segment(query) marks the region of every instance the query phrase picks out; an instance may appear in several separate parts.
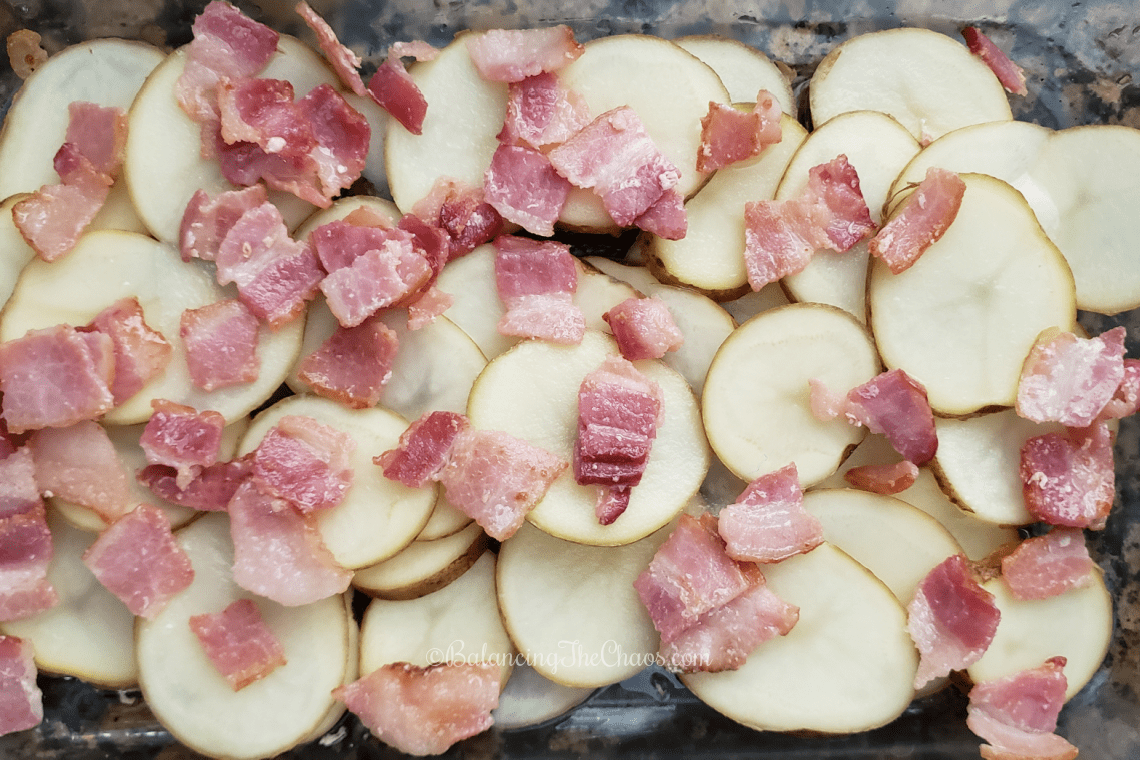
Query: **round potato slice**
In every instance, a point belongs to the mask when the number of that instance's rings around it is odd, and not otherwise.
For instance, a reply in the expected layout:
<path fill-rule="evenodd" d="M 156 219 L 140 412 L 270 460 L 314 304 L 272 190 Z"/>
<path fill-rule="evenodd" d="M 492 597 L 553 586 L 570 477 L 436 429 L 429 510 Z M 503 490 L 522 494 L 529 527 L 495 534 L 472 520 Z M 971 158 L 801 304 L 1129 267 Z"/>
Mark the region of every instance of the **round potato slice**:
<path fill-rule="evenodd" d="M 416 540 L 388 560 L 356 571 L 352 583 L 356 588 L 375 597 L 394 600 L 413 599 L 433 592 L 447 585 L 468 570 L 487 548 L 488 538 L 478 525 L 472 524 L 467 528 L 447 537 L 430 541 Z"/>
<path fill-rule="evenodd" d="M 151 620 L 140 620 L 136 630 L 140 685 L 149 708 L 172 735 L 192 749 L 212 757 L 248 760 L 276 755 L 310 738 L 318 728 L 326 725 L 330 711 L 340 709 L 330 692 L 344 683 L 350 660 L 348 649 L 354 624 L 346 596 L 339 595 L 299 607 L 285 607 L 251 595 L 233 583 L 230 571 L 234 560 L 227 516 L 211 513 L 178 532 L 175 537 L 192 562 L 195 573 L 192 585 L 172 599 L 165 609 Z M 219 612 L 240 598 L 253 598 L 267 626 L 282 644 L 287 662 L 263 678 L 235 692 L 214 667 L 188 623 L 192 615 Z"/>
<path fill-rule="evenodd" d="M 102 421 L 112 424 L 134 424 L 150 419 L 152 399 L 166 399 L 201 410 L 216 410 L 230 423 L 246 415 L 277 390 L 295 360 L 302 339 L 303 320 L 297 319 L 275 330 L 262 323 L 259 331 L 257 353 L 261 365 L 256 381 L 205 391 L 192 384 L 180 335 L 181 313 L 236 295 L 231 286 L 218 287 L 211 266 L 197 262 L 183 262 L 175 249 L 142 235 L 110 230 L 86 233 L 66 257 L 50 264 L 38 259 L 26 266 L 0 319 L 0 341 L 21 337 L 29 330 L 65 324 L 79 327 L 88 323 L 101 311 L 123 297 L 136 297 L 142 307 L 146 323 L 169 341 L 174 349 L 165 371 L 148 383 L 142 390 L 108 413 Z"/>
<path fill-rule="evenodd" d="M 447 500 L 444 489 L 439 488 L 436 502 L 428 522 L 417 536 L 416 541 L 432 541 L 455 534 L 467 526 L 472 522 L 472 518 L 459 510 Z"/>
<path fill-rule="evenodd" d="M 339 564 L 351 569 L 373 565 L 392 556 L 411 543 L 426 523 L 434 505 L 436 488 L 432 487 L 414 489 L 384 477 L 382 469 L 372 463 L 373 456 L 396 447 L 399 437 L 407 427 L 405 420 L 390 411 L 380 408 L 353 410 L 327 399 L 310 396 L 295 396 L 287 398 L 262 412 L 252 421 L 237 450 L 239 457 L 253 451 L 268 431 L 287 415 L 306 416 L 348 434 L 357 444 L 350 457 L 354 471 L 353 482 L 338 505 L 320 512 L 315 520 L 323 542 Z"/>
<path fill-rule="evenodd" d="M 852 426 L 841 418 L 824 422 L 815 418 L 810 409 L 809 380 L 820 380 L 832 391 L 843 394 L 877 375 L 879 362 L 868 333 L 852 316 L 836 308 L 819 304 L 794 304 L 762 313 L 740 327 L 725 341 L 710 367 L 703 394 L 703 417 L 706 434 L 717 456 L 738 477 L 749 482 L 794 461 L 802 486 L 807 487 L 830 475 L 867 432 L 864 428 Z"/>
<path fill-rule="evenodd" d="M 445 314 L 470 337 L 490 361 L 519 342 L 520 338 L 499 334 L 497 326 L 504 313 L 504 307 L 499 297 L 494 271 L 496 252 L 493 245 L 487 244 L 478 247 L 470 253 L 447 264 L 436 281 L 436 288 L 453 296 L 454 301 Z"/>
<path fill-rule="evenodd" d="M 759 644 L 739 670 L 681 675 L 682 682 L 700 699 L 730 718 L 758 730 L 842 733 L 861 731 L 883 725 L 897 717 L 911 701 L 918 656 L 906 630 L 906 613 L 892 593 L 862 565 L 826 542 L 810 552 L 764 568 L 768 587 L 783 600 L 799 607 L 799 620 L 789 634 Z"/>
<path fill-rule="evenodd" d="M 675 43 L 713 68 L 725 86 L 732 102 L 742 102 L 755 101 L 760 90 L 764 89 L 774 95 L 785 113 L 795 118 L 798 110 L 788 77 L 762 52 L 739 41 L 717 35 L 694 35 L 674 39 Z"/>
<path fill-rule="evenodd" d="M 391 201 L 384 198 L 366 195 L 356 195 L 337 199 L 329 208 L 316 210 L 297 227 L 293 237 L 298 240 L 305 240 L 316 228 L 334 221 L 342 220 L 353 212 L 362 209 L 372 212 L 394 226 L 400 221 L 402 214 Z"/>
<path fill-rule="evenodd" d="M 700 423 L 696 400 L 684 378 L 656 360 L 636 361 L 635 366 L 662 389 L 663 402 L 657 432 L 641 483 L 632 489 L 628 508 L 612 525 L 600 525 L 594 512 L 599 488 L 577 484 L 571 467 L 562 473 L 527 518 L 541 529 L 561 538 L 593 545 L 623 545 L 647 536 L 670 521 L 697 490 L 708 468 L 709 454 Z M 618 353 L 612 337 L 588 330 L 578 346 L 559 346 L 539 341 L 526 341 L 489 363 L 478 379 L 470 395 L 468 415 L 474 428 L 505 431 L 571 462 L 577 433 L 579 387 L 587 374 L 601 366 L 606 357 Z"/>
<path fill-rule="evenodd" d="M 571 687 L 556 683 L 539 674 L 535 669 L 524 663 L 516 665 L 506 686 L 500 696 L 499 705 L 492 713 L 494 724 L 500 731 L 529 727 L 554 719 L 580 704 L 595 691 L 591 687 Z"/>
<path fill-rule="evenodd" d="M 791 303 L 780 282 L 766 284 L 760 291 L 751 291 L 736 299 L 722 304 L 739 326 L 760 313 Z"/>
<path fill-rule="evenodd" d="M 36 257 L 36 253 L 26 242 L 15 225 L 12 216 L 12 207 L 27 195 L 17 194 L 0 203 L 0 303 L 6 302 L 13 291 L 24 267 Z"/>

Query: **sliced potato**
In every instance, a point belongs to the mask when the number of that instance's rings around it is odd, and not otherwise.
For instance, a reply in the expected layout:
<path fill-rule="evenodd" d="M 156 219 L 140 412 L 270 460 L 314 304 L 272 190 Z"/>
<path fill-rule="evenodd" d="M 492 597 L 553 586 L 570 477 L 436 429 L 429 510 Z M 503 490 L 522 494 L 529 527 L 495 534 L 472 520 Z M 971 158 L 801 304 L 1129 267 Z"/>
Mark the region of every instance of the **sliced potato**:
<path fill-rule="evenodd" d="M 436 502 L 428 522 L 417 536 L 416 541 L 431 541 L 453 535 L 472 523 L 472 518 L 459 510 L 447 500 L 444 489 L 440 488 L 437 497 Z"/>
<path fill-rule="evenodd" d="M 437 278 L 436 288 L 453 296 L 454 301 L 445 314 L 474 341 L 489 361 L 519 342 L 519 338 L 501 335 L 496 328 L 505 311 L 498 294 L 494 270 L 496 251 L 493 245 L 487 244 L 478 247 L 470 253 L 447 264 Z"/>
<path fill-rule="evenodd" d="M 377 215 L 394 226 L 398 224 L 402 215 L 393 202 L 384 198 L 366 195 L 355 195 L 337 199 L 326 209 L 317 209 L 296 228 L 293 236 L 298 240 L 305 240 L 316 228 L 334 221 L 342 220 L 358 209 L 365 209 Z"/>
<path fill-rule="evenodd" d="M 432 541 L 416 540 L 392 557 L 378 564 L 359 569 L 353 576 L 353 586 L 375 597 L 398 600 L 421 597 L 445 586 L 467 571 L 487 548 L 488 538 L 477 524 L 471 524 L 467 528 L 449 536 Z"/>
<path fill-rule="evenodd" d="M 536 725 L 554 719 L 580 704 L 594 692 L 593 688 L 567 686 L 550 681 L 528 665 L 524 663 L 516 665 L 506 686 L 500 696 L 499 705 L 492 713 L 494 724 L 500 730 L 518 729 Z"/>
<path fill-rule="evenodd" d="M 637 297 L 637 292 L 630 284 L 609 274 L 576 260 L 578 271 L 577 287 L 573 298 L 575 303 L 582 311 L 587 329 L 605 332 L 612 332 L 603 317 L 605 313 L 627 299 Z"/>
<path fill-rule="evenodd" d="M 26 242 L 15 225 L 12 216 L 12 206 L 26 196 L 21 193 L 5 199 L 0 206 L 0 303 L 6 302 L 13 291 L 24 267 L 36 257 L 36 253 Z"/>
<path fill-rule="evenodd" d="M 737 40 L 715 35 L 693 35 L 674 39 L 675 43 L 713 68 L 727 89 L 732 102 L 742 102 L 755 101 L 760 90 L 766 90 L 774 95 L 785 113 L 795 118 L 798 110 L 788 77 L 764 53 Z"/>
<path fill-rule="evenodd" d="M 751 291 L 740 297 L 722 304 L 739 326 L 760 313 L 791 303 L 785 291 L 779 282 L 766 284 L 760 291 Z"/>

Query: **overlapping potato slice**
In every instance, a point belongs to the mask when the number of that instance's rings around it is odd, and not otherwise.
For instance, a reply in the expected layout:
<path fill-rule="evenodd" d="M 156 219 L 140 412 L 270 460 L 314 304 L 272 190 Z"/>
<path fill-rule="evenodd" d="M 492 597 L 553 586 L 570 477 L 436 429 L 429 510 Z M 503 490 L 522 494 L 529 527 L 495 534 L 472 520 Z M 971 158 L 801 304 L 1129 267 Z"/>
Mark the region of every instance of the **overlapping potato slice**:
<path fill-rule="evenodd" d="M 479 526 L 473 523 L 466 528 L 447 537 L 429 541 L 417 539 L 391 558 L 375 565 L 357 570 L 352 582 L 356 588 L 374 597 L 397 600 L 417 598 L 442 588 L 468 570 L 487 548 L 488 538 Z"/>
<path fill-rule="evenodd" d="M 438 493 L 435 505 L 428 522 L 417 536 L 416 541 L 432 541 L 453 535 L 463 529 L 471 523 L 472 519 L 449 502 L 442 487 Z"/>
<path fill-rule="evenodd" d="M 547 679 L 530 666 L 524 663 L 516 665 L 505 688 L 500 696 L 499 705 L 492 713 L 495 726 L 502 730 L 518 729 L 539 724 L 557 717 L 580 704 L 595 691 L 591 688 L 566 686 Z"/>
<path fill-rule="evenodd" d="M 758 314 L 791 303 L 780 282 L 766 284 L 760 291 L 751 291 L 740 297 L 722 304 L 725 309 L 734 319 L 738 325 L 742 324 Z"/>
<path fill-rule="evenodd" d="M 16 194 L 0 203 L 0 303 L 6 302 L 14 289 L 24 266 L 35 258 L 36 253 L 26 242 L 14 224 L 12 213 L 12 206 L 27 196 L 23 194 Z"/>
<path fill-rule="evenodd" d="M 733 102 L 755 101 L 759 90 L 765 89 L 774 95 L 785 113 L 795 118 L 798 110 L 788 76 L 762 52 L 737 40 L 710 34 L 686 36 L 675 39 L 674 43 L 694 55 L 712 68 L 720 78 Z"/>

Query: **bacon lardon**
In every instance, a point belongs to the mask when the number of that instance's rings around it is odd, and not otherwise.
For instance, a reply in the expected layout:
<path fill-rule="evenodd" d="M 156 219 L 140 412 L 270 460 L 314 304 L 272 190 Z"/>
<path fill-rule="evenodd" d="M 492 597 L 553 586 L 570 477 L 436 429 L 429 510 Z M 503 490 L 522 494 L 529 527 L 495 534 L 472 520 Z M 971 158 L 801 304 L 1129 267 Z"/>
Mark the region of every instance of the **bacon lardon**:
<path fill-rule="evenodd" d="M 47 578 L 48 567 L 53 555 L 53 546 L 42 503 L 37 503 L 25 512 L 0 519 L 0 622 L 27 618 L 49 609 L 58 603 L 58 596 Z"/>
<path fill-rule="evenodd" d="M 517 82 L 539 74 L 557 71 L 577 59 L 584 51 L 584 46 L 576 42 L 573 31 L 566 24 L 551 27 L 531 29 L 496 29 L 470 35 L 465 41 L 471 60 L 483 78 L 490 81 Z"/>
<path fill-rule="evenodd" d="M 320 226 L 310 233 L 309 240 L 325 270 L 330 273 L 349 266 L 357 259 L 370 250 L 380 249 L 386 242 L 415 243 L 417 239 L 412 232 L 389 226 L 362 225 L 351 223 L 346 220 L 337 220 Z"/>
<path fill-rule="evenodd" d="M 0 460 L 0 520 L 28 512 L 38 507 L 42 502 L 36 478 L 35 465 L 31 448 L 24 446 L 10 452 Z"/>
<path fill-rule="evenodd" d="M 766 90 L 759 90 L 755 107 L 749 111 L 743 111 L 731 105 L 710 102 L 708 114 L 701 119 L 701 140 L 697 156 L 697 171 L 710 172 L 759 155 L 766 146 L 780 142 L 782 135 L 780 124 L 782 109 L 775 97 Z"/>
<path fill-rule="evenodd" d="M 1005 677 L 975 684 L 970 691 L 967 712 L 967 727 L 989 743 L 981 746 L 981 756 L 987 760 L 1074 760 L 1078 754 L 1077 748 L 1055 733 L 1058 715 L 1064 703 L 1068 683 L 1063 671 L 1067 662 L 1065 657 L 1053 657 L 1037 668 L 1021 671 Z"/>
<path fill-rule="evenodd" d="M 331 508 L 340 503 L 355 479 L 350 457 L 356 446 L 355 440 L 346 433 L 308 417 L 289 415 L 281 418 L 265 435 L 252 454 L 252 477 L 262 491 L 287 502 L 303 514 Z"/>
<path fill-rule="evenodd" d="M 222 192 L 212 198 L 203 190 L 196 191 L 187 205 L 181 221 L 179 241 L 182 260 L 187 261 L 196 258 L 213 261 L 227 234 L 245 213 L 266 203 L 268 199 L 265 186 L 259 184 L 239 190 Z"/>
<path fill-rule="evenodd" d="M 554 235 L 554 225 L 561 213 L 571 190 L 571 184 L 558 174 L 546 155 L 532 148 L 519 146 L 499 145 L 484 176 L 484 194 L 486 201 L 496 209 L 505 220 L 518 224 L 531 233 L 543 236 Z"/>
<path fill-rule="evenodd" d="M 163 465 L 148 465 L 137 472 L 136 479 L 156 495 L 169 502 L 201 511 L 224 511 L 238 488 L 247 478 L 251 471 L 252 466 L 246 458 L 217 463 L 204 468 L 183 488 L 177 486 L 177 472 L 174 468 Z"/>
<path fill-rule="evenodd" d="M 937 439 L 932 412 L 924 387 L 899 368 L 882 373 L 871 380 L 851 390 L 846 397 L 845 415 L 851 424 L 864 425 L 872 432 L 884 434 L 893 447 L 907 460 L 921 466 L 932 459 L 937 450 Z"/>
<path fill-rule="evenodd" d="M 853 467 L 844 473 L 844 480 L 854 488 L 883 495 L 892 495 L 902 492 L 914 484 L 920 472 L 918 467 L 913 463 L 905 459 L 893 464 L 875 464 Z"/>
<path fill-rule="evenodd" d="M 234 691 L 239 691 L 252 683 L 265 677 L 287 662 L 284 651 L 280 642 L 266 623 L 254 601 L 244 597 L 232 603 L 219 613 L 205 613 L 189 617 L 189 626 L 217 671 L 224 677 Z"/>
<path fill-rule="evenodd" d="M 559 343 L 574 344 L 580 342 L 585 330 L 585 320 L 581 310 L 571 300 L 577 286 L 577 267 L 567 245 L 552 241 L 536 241 L 513 236 L 501 236 L 495 239 L 496 256 L 494 265 L 498 294 L 506 310 L 498 325 L 498 331 L 505 335 L 537 338 Z"/>
<path fill-rule="evenodd" d="M 684 344 L 684 336 L 677 326 L 667 305 L 657 297 L 627 299 L 604 314 L 603 318 L 609 325 L 623 357 L 631 361 L 661 358 L 668 352 L 677 350 Z"/>
<path fill-rule="evenodd" d="M 1056 421 L 1070 427 L 1086 427 L 1096 419 L 1116 394 L 1124 379 L 1125 327 L 1117 327 L 1098 336 L 1086 339 L 1069 332 L 1052 329 L 1042 333 L 1032 347 L 1024 363 L 1018 385 L 1016 408 L 1019 415 L 1036 422 Z"/>
<path fill-rule="evenodd" d="M 497 237 L 503 229 L 503 218 L 493 207 L 485 201 L 482 188 L 473 188 L 451 178 L 441 177 L 436 180 L 430 192 L 413 206 L 412 213 L 422 221 L 446 232 L 449 238 L 449 260 L 456 258 Z"/>
<path fill-rule="evenodd" d="M 343 96 L 330 85 L 324 84 L 316 87 L 298 102 L 298 107 L 308 120 L 317 143 L 309 155 L 314 164 L 320 187 L 326 199 L 334 198 L 343 190 L 347 190 L 361 175 L 366 163 L 372 127 L 365 117 L 349 105 Z"/>
<path fill-rule="evenodd" d="M 932 166 L 901 208 L 867 245 L 871 255 L 881 258 L 893 274 L 898 274 L 910 268 L 927 249 L 940 239 L 955 219 L 965 193 L 965 183 L 956 173 Z"/>
<path fill-rule="evenodd" d="M 673 188 L 669 188 L 644 212 L 634 220 L 634 226 L 659 237 L 670 240 L 678 240 L 684 238 L 687 232 L 687 217 L 684 205 L 684 198 Z"/>
<path fill-rule="evenodd" d="M 211 410 L 199 411 L 191 407 L 162 399 L 154 399 L 151 404 L 153 412 L 140 437 L 139 443 L 150 464 L 164 465 L 177 469 L 176 485 L 182 490 L 207 467 L 217 463 L 225 421 L 221 414 Z"/>
<path fill-rule="evenodd" d="M 427 412 L 411 424 L 400 437 L 397 447 L 373 458 L 374 463 L 383 468 L 384 476 L 413 488 L 422 487 L 435 478 L 447 463 L 449 452 L 459 433 L 469 427 L 465 415 L 444 411 Z"/>
<path fill-rule="evenodd" d="M 335 400 L 353 408 L 369 408 L 379 403 L 385 385 L 389 379 L 399 346 L 398 335 L 378 319 L 372 318 L 355 327 L 345 328 L 338 325 L 335 331 L 316 351 L 304 358 L 299 366 L 298 376 L 315 394 Z"/>
<path fill-rule="evenodd" d="M 1094 562 L 1089 554 L 1082 529 L 1057 527 L 1045 535 L 1025 540 L 1011 553 L 1004 557 L 1001 562 L 1002 576 L 1014 596 L 1019 599 L 1044 599 L 1064 593 L 1069 590 L 1090 585 L 1093 581 Z"/>
<path fill-rule="evenodd" d="M 502 131 L 498 134 L 498 140 L 505 145 L 524 144 L 536 149 L 563 143 L 584 127 L 590 122 L 589 109 L 582 96 L 564 87 L 555 73 L 543 73 L 509 84 L 507 108 Z"/>
<path fill-rule="evenodd" d="M 36 480 L 41 492 L 48 493 L 63 500 L 92 510 L 109 523 L 119 518 L 131 510 L 128 473 L 107 433 L 101 425 L 92 421 L 81 421 L 65 428 L 48 428 L 37 431 L 29 438 L 28 447 L 35 461 Z"/>
<path fill-rule="evenodd" d="M 245 304 L 236 299 L 225 299 L 197 309 L 188 309 L 182 313 L 180 333 L 183 341 L 190 378 L 195 386 L 207 391 L 256 380 L 260 370 L 260 360 L 257 354 L 259 335 L 259 322 Z"/>
<path fill-rule="evenodd" d="M 431 279 L 432 271 L 428 262 L 409 240 L 387 240 L 379 248 L 368 251 L 356 258 L 350 265 L 336 270 L 322 280 L 319 287 L 325 296 L 327 305 L 342 326 L 355 327 L 382 308 L 399 304 L 418 292 Z"/>
<path fill-rule="evenodd" d="M 408 303 L 408 329 L 414 331 L 425 327 L 433 322 L 435 318 L 444 314 L 454 303 L 454 296 L 441 290 L 433 285 L 428 285 L 415 300 Z"/>
<path fill-rule="evenodd" d="M 978 56 L 994 73 L 1006 91 L 1020 95 L 1028 95 L 1025 72 L 1015 63 L 977 27 L 968 26 L 962 29 L 962 34 L 970 52 Z"/>
<path fill-rule="evenodd" d="M 130 297 L 121 299 L 99 313 L 82 331 L 97 331 L 111 337 L 114 355 L 114 373 L 110 388 L 115 404 L 119 405 L 139 392 L 147 382 L 164 372 L 173 354 L 173 348 L 163 335 L 149 326 L 137 298 Z"/>
<path fill-rule="evenodd" d="M 118 174 L 125 154 L 127 131 L 127 114 L 122 108 L 101 106 L 87 102 L 73 102 L 68 106 L 69 120 L 65 142 L 74 146 L 78 152 L 88 160 L 96 171 L 115 178 Z"/>
<path fill-rule="evenodd" d="M 735 503 L 724 508 L 719 515 L 718 530 L 726 545 L 726 553 L 735 560 L 763 563 L 778 562 L 796 554 L 808 552 L 823 542 L 823 530 L 818 520 L 803 509 L 802 493 L 795 464 L 790 464 L 772 473 L 761 476 L 751 482 Z"/>
<path fill-rule="evenodd" d="M 1113 396 L 1098 415 L 1097 421 L 1124 418 L 1140 411 L 1140 360 L 1134 359 L 1124 359 L 1124 375 Z"/>
<path fill-rule="evenodd" d="M 422 92 L 404 66 L 399 56 L 390 52 L 388 58 L 380 65 L 367 84 L 367 92 L 370 97 L 411 133 L 417 135 L 422 134 L 423 123 L 426 116 L 428 104 Z"/>
<path fill-rule="evenodd" d="M 14 636 L 0 635 L 0 736 L 33 728 L 41 723 L 43 716 L 43 696 L 36 683 L 37 671 L 34 659 L 34 649 L 31 642 Z"/>
<path fill-rule="evenodd" d="M 303 0 L 295 6 L 295 10 L 314 33 L 322 52 L 342 83 L 358 96 L 365 96 L 367 91 L 358 70 L 362 60 L 351 50 L 340 42 L 331 26 Z"/>
<path fill-rule="evenodd" d="M 1051 433 L 1028 439 L 1021 449 L 1020 474 L 1026 508 L 1034 518 L 1054 525 L 1098 530 L 1104 528 L 1115 497 L 1115 485 L 1113 457 L 1113 437 L 1107 423 L 1101 422 L 1086 428 L 1070 428 L 1065 434 Z"/>

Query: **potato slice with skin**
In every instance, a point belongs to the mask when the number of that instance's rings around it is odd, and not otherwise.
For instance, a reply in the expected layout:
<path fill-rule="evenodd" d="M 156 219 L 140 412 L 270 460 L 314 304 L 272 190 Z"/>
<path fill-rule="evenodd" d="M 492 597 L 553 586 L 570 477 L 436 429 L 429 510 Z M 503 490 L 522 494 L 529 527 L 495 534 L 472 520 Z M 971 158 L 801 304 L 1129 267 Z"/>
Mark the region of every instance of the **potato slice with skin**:
<path fill-rule="evenodd" d="M 192 384 L 179 331 L 183 310 L 199 308 L 223 298 L 236 298 L 233 286 L 218 287 L 211 265 L 200 262 L 183 262 L 176 250 L 152 239 L 132 233 L 107 230 L 85 234 L 66 257 L 50 264 L 38 259 L 26 266 L 0 319 L 0 342 L 23 336 L 29 330 L 64 324 L 83 326 L 101 311 L 123 297 L 137 296 L 148 325 L 169 340 L 174 350 L 164 373 L 150 381 L 141 391 L 108 413 L 102 421 L 111 424 L 134 424 L 150 419 L 152 398 L 166 399 L 201 410 L 211 409 L 221 413 L 228 423 L 243 417 L 277 390 L 296 358 L 302 338 L 303 320 L 297 319 L 275 330 L 262 323 L 258 336 L 259 377 L 254 381 L 205 392 Z"/>
<path fill-rule="evenodd" d="M 957 216 L 940 240 L 930 246 L 910 268 L 896 276 L 878 259 L 873 263 L 868 282 L 868 308 L 870 323 L 882 360 L 889 369 L 901 368 L 925 387 L 931 407 L 942 416 L 963 415 L 994 406 L 1012 406 L 1022 366 L 1039 333 L 1050 326 L 1071 330 L 1076 316 L 1072 275 L 1060 252 L 1048 239 L 1022 196 L 1009 185 L 986 175 L 963 174 L 967 189 Z"/>
<path fill-rule="evenodd" d="M 589 687 L 570 687 L 550 681 L 528 665 L 524 663 L 516 665 L 505 688 L 500 696 L 499 705 L 492 713 L 494 724 L 500 731 L 529 727 L 554 719 L 585 701 L 595 690 Z"/>
<path fill-rule="evenodd" d="M 237 454 L 241 456 L 253 451 L 264 436 L 285 415 L 307 416 L 351 436 L 357 444 L 350 458 L 354 469 L 353 481 L 341 503 L 318 514 L 316 524 L 325 545 L 340 564 L 351 569 L 373 565 L 394 555 L 413 541 L 428 520 L 435 498 L 435 486 L 415 489 L 385 478 L 381 469 L 372 463 L 372 457 L 397 445 L 398 438 L 406 430 L 406 422 L 394 413 L 381 408 L 354 410 L 327 399 L 310 396 L 292 396 L 258 414 L 239 444 Z"/>
<path fill-rule="evenodd" d="M 447 500 L 444 489 L 439 488 L 436 502 L 428 522 L 414 540 L 421 541 L 431 541 L 447 537 L 460 531 L 466 527 L 472 522 L 472 518 L 460 511 Z"/>
<path fill-rule="evenodd" d="M 27 195 L 18 194 L 8 198 L 0 204 L 0 303 L 5 303 L 13 291 L 24 267 L 36 257 L 36 253 L 26 242 L 15 225 L 12 216 L 12 207 Z"/>
<path fill-rule="evenodd" d="M 759 156 L 719 170 L 687 205 L 688 231 L 682 240 L 672 241 L 646 234 L 645 264 L 662 283 L 691 287 L 717 301 L 730 301 L 750 292 L 744 263 L 745 235 L 744 203 L 773 198 L 790 159 L 808 133 L 791 117 L 784 116 L 781 121 L 782 141 L 765 149 Z"/>
<path fill-rule="evenodd" d="M 675 39 L 674 43 L 703 61 L 715 71 L 728 91 L 730 99 L 734 102 L 755 101 L 760 90 L 765 89 L 774 95 L 786 114 L 796 118 L 798 110 L 788 77 L 764 53 L 737 40 L 716 35 L 694 35 Z"/>
<path fill-rule="evenodd" d="M 708 468 L 708 448 L 701 429 L 697 403 L 685 379 L 657 360 L 635 361 L 635 366 L 662 389 L 663 401 L 658 428 L 641 483 L 632 489 L 628 508 L 611 526 L 600 525 L 594 512 L 599 488 L 576 484 L 571 466 L 564 471 L 527 518 L 548 533 L 568 540 L 595 545 L 620 545 L 641 539 L 672 520 L 698 488 Z M 558 346 L 538 341 L 526 341 L 489 363 L 472 388 L 467 412 L 474 428 L 508 432 L 571 463 L 577 432 L 579 387 L 586 375 L 601 366 L 606 357 L 618 354 L 612 337 L 588 330 L 579 346 Z"/>
<path fill-rule="evenodd" d="M 642 601 L 632 585 L 671 532 L 673 523 L 640 540 L 620 547 L 592 547 L 555 538 L 532 525 L 524 525 L 516 535 L 504 543 L 500 551 L 498 582 L 499 603 L 508 632 L 528 663 L 544 677 L 564 685 L 587 688 L 603 686 L 631 676 L 655 662 L 660 640 Z"/>
<path fill-rule="evenodd" d="M 810 108 L 813 123 L 817 128 L 839 114 L 857 110 L 881 111 L 895 118 L 917 139 L 927 143 L 954 129 L 978 123 L 1012 120 L 1012 116 L 1006 93 L 990 69 L 958 40 L 930 30 L 918 28 L 899 28 L 858 35 L 838 46 L 820 62 L 810 82 Z"/>
<path fill-rule="evenodd" d="M 799 622 L 786 636 L 774 638 L 759 645 L 739 670 L 681 675 L 682 682 L 702 701 L 734 720 L 757 730 L 845 733 L 867 730 L 887 723 L 899 715 L 911 701 L 918 656 L 906 630 L 906 613 L 889 589 L 859 563 L 826 542 L 810 552 L 764 568 L 768 587 L 780 598 L 799 607 Z"/>
<path fill-rule="evenodd" d="M 138 680 L 134 638 L 135 617 L 124 604 L 100 583 L 82 561 L 82 555 L 95 540 L 95 534 L 74 528 L 54 510 L 49 510 L 48 522 L 52 535 L 53 555 L 48 571 L 48 580 L 59 595 L 59 604 L 33 617 L 0 624 L 0 632 L 26 639 L 34 644 L 36 665 L 39 671 L 80 678 L 103 688 L 121 689 L 133 686 Z"/>
<path fill-rule="evenodd" d="M 480 527 L 473 523 L 465 529 L 447 537 L 431 541 L 415 540 L 396 555 L 378 564 L 359 569 L 353 576 L 353 586 L 374 597 L 397 600 L 418 598 L 442 588 L 468 570 L 487 548 L 488 540 Z"/>
<path fill-rule="evenodd" d="M 819 379 L 835 392 L 843 394 L 878 374 L 878 359 L 867 331 L 848 313 L 822 304 L 795 304 L 765 312 L 742 325 L 725 341 L 711 364 L 703 393 L 703 417 L 706 434 L 715 453 L 734 474 L 747 482 L 794 462 L 802 485 L 806 488 L 831 474 L 866 433 L 865 428 L 852 426 L 841 418 L 825 422 L 814 418 L 809 405 L 809 380 Z"/>

